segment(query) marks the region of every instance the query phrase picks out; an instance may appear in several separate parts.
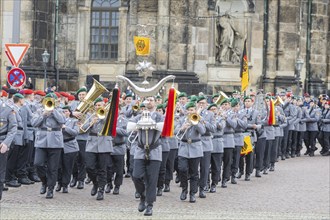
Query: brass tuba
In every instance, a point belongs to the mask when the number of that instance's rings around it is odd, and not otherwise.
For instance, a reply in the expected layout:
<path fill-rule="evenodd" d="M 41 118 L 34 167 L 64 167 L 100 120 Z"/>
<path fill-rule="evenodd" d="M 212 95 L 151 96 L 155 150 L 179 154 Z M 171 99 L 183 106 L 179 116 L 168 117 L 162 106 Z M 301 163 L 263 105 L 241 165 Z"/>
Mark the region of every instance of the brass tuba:
<path fill-rule="evenodd" d="M 55 106 L 55 102 L 54 98 L 46 97 L 48 98 L 44 98 L 42 102 L 42 104 L 44 108 L 46 111 L 50 111 L 54 110 Z"/>
<path fill-rule="evenodd" d="M 220 105 L 220 104 L 224 99 L 228 99 L 229 98 L 224 92 L 220 91 L 219 93 L 219 97 L 215 102 L 216 105 Z"/>
<path fill-rule="evenodd" d="M 84 114 L 91 110 L 94 106 L 94 100 L 98 98 L 101 94 L 105 92 L 109 92 L 104 86 L 94 79 L 93 79 L 94 81 L 92 87 L 84 99 L 78 106 L 76 110 Z"/>

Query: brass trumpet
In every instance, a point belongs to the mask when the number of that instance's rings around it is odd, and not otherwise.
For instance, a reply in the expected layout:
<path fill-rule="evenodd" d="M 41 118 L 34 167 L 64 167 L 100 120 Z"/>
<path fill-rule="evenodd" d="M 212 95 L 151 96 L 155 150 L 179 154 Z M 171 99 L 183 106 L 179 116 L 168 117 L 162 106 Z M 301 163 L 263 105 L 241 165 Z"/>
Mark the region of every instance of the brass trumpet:
<path fill-rule="evenodd" d="M 139 111 L 140 109 L 139 105 L 137 104 L 136 104 L 132 106 L 132 110 L 135 112 Z"/>
<path fill-rule="evenodd" d="M 53 98 L 47 97 L 48 98 L 44 98 L 42 102 L 42 104 L 44 108 L 46 111 L 50 111 L 54 110 L 55 106 L 55 100 Z"/>

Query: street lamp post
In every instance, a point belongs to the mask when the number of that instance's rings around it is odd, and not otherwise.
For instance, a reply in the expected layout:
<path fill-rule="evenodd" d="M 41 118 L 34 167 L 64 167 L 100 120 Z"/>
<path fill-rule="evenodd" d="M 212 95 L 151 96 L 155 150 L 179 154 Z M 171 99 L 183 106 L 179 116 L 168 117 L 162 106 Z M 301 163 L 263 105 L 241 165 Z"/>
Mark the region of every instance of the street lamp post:
<path fill-rule="evenodd" d="M 46 49 L 42 55 L 42 58 L 44 66 L 44 91 L 46 91 L 47 81 L 47 64 L 49 61 L 50 55 L 47 51 Z"/>
<path fill-rule="evenodd" d="M 299 86 L 300 80 L 300 73 L 302 69 L 304 62 L 302 58 L 298 57 L 296 60 L 295 66 L 297 79 L 297 95 L 301 94 L 300 93 L 300 84 Z"/>

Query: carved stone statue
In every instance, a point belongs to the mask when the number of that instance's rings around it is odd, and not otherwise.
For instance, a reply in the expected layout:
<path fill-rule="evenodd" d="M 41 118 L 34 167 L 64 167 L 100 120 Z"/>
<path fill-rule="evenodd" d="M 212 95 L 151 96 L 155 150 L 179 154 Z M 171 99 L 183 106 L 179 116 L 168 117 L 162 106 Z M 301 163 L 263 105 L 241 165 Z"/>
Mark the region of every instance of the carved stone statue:
<path fill-rule="evenodd" d="M 219 17 L 216 22 L 216 60 L 221 63 L 225 62 L 229 62 L 236 63 L 240 60 L 236 58 L 239 57 L 240 53 L 240 49 L 236 48 L 235 47 L 235 41 L 237 37 L 241 37 L 234 27 L 233 23 L 229 14 L 225 13 L 225 14 Z"/>

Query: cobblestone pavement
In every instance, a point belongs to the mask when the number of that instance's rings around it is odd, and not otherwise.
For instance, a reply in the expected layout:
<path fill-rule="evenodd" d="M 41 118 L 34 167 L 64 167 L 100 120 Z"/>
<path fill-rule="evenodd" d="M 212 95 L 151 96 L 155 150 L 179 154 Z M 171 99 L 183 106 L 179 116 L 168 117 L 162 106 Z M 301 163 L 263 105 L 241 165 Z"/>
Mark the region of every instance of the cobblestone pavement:
<path fill-rule="evenodd" d="M 23 186 L 17 189 L 12 188 L 3 194 L 3 199 L 0 203 L 0 219 L 147 219 L 245 219 L 330 219 L 330 204 L 329 200 L 330 192 L 329 186 L 330 182 L 330 157 L 323 157 L 318 154 L 313 158 L 304 156 L 299 158 L 289 159 L 277 163 L 275 172 L 270 172 L 260 178 L 252 177 L 250 183 L 240 179 L 237 185 L 228 184 L 228 189 L 217 188 L 217 193 L 213 194 L 208 193 L 206 199 L 197 198 L 197 202 L 193 205 L 187 201 L 182 202 L 179 198 L 181 190 L 177 184 L 172 183 L 170 193 L 163 193 L 163 197 L 157 197 L 157 201 L 154 205 L 154 212 L 152 217 L 145 217 L 137 211 L 138 201 L 134 197 L 134 186 L 131 179 L 125 179 L 120 191 L 120 195 L 106 194 L 104 201 L 96 201 L 95 197 L 90 196 L 91 185 L 86 185 L 82 191 L 75 188 L 69 188 L 69 194 L 55 193 L 54 199 L 47 200 L 44 195 L 39 195 L 40 183 L 29 186 Z"/>

